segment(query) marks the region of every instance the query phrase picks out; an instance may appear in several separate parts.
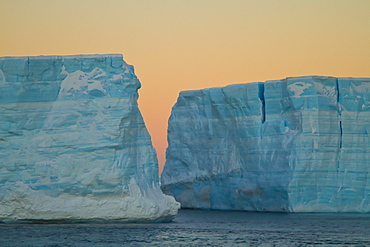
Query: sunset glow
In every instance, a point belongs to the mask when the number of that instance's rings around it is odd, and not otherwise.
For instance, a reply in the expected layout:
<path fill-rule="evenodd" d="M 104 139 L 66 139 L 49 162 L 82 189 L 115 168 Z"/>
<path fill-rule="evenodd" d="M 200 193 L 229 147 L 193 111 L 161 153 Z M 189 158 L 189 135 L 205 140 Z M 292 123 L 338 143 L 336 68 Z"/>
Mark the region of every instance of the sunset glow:
<path fill-rule="evenodd" d="M 228 85 L 234 83 L 263 81 L 293 76 L 316 75 L 344 77 L 370 77 L 370 0 L 312 0 L 308 1 L 288 0 L 275 1 L 245 0 L 162 1 L 146 0 L 133 1 L 123 0 L 0 0 L 0 56 L 21 56 L 122 53 L 126 62 L 135 66 L 135 72 L 142 84 L 139 94 L 139 105 L 157 151 L 161 171 L 165 161 L 166 137 L 168 117 L 180 91 Z"/>

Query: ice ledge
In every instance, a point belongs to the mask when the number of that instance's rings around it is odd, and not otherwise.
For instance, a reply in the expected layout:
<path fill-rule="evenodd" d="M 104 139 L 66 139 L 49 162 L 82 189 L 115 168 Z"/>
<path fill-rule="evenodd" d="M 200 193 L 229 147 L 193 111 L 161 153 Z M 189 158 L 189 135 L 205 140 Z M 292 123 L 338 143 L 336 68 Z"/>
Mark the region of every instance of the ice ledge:
<path fill-rule="evenodd" d="M 173 220 L 176 215 L 180 205 L 174 198 L 163 194 L 157 185 L 153 184 L 152 188 L 143 189 L 139 187 L 136 181 L 132 179 L 129 186 L 129 193 L 120 195 L 108 194 L 104 196 L 95 196 L 91 195 L 83 196 L 70 195 L 65 193 L 55 198 L 45 195 L 43 192 L 32 190 L 27 184 L 21 183 L 16 184 L 16 193 L 7 198 L 4 198 L 1 203 L 2 207 L 0 217 L 0 222 L 8 223 L 27 222 L 56 222 L 60 223 L 79 222 L 168 222 Z"/>
<path fill-rule="evenodd" d="M 109 57 L 114 58 L 122 58 L 123 60 L 123 55 L 121 54 L 116 54 L 112 53 L 114 54 L 87 54 L 67 55 L 50 55 L 30 56 L 8 56 L 0 57 L 0 60 L 10 60 L 29 59 L 41 60 L 58 59 L 66 59 L 77 58 L 81 59 L 86 58 L 105 58 Z"/>

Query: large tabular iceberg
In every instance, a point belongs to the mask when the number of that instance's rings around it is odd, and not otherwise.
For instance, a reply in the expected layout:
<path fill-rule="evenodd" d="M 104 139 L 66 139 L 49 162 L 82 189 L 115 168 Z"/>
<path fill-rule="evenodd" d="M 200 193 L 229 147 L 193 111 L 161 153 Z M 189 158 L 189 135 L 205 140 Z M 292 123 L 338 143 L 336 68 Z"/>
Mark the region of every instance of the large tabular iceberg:
<path fill-rule="evenodd" d="M 273 211 L 294 212 L 370 212 L 370 78 L 342 78 L 310 76 L 257 83 L 240 84 L 194 91 L 181 92 L 172 112 L 169 122 L 168 134 L 169 146 L 167 150 L 167 160 L 162 177 L 162 188 L 166 194 L 172 195 L 186 208 L 197 208 L 231 210 Z"/>
<path fill-rule="evenodd" d="M 117 220 L 130 221 L 153 220 L 169 220 L 176 215 L 179 205 L 172 197 L 164 195 L 160 189 L 156 154 L 137 105 L 138 91 L 140 83 L 133 71 L 133 67 L 125 63 L 121 55 L 78 55 L 74 56 L 6 57 L 0 58 L 0 220 L 6 221 L 21 220 Z"/>

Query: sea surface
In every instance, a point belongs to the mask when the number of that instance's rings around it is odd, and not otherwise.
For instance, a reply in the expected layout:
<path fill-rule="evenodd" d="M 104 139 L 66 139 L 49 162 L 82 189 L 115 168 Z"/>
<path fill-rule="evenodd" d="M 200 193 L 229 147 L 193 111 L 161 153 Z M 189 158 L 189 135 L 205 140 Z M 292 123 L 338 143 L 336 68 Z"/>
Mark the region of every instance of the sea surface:
<path fill-rule="evenodd" d="M 53 224 L 0 224 L 0 246 L 91 246 L 265 246 L 370 246 L 370 214 L 301 214 L 267 213 L 223 211 L 186 210 L 182 209 L 172 223 L 135 224 L 115 223 Z"/>

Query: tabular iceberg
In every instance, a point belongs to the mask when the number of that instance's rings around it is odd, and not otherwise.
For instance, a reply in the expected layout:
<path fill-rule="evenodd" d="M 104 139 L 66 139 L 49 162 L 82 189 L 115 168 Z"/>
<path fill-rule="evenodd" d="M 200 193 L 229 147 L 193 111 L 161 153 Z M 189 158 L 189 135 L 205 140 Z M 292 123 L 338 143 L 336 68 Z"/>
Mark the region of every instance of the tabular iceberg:
<path fill-rule="evenodd" d="M 309 76 L 257 83 L 236 84 L 224 87 L 181 92 L 169 118 L 167 159 L 162 176 L 162 189 L 167 195 L 172 195 L 186 208 L 291 212 L 370 212 L 370 78 L 341 78 L 314 76 Z"/>
<path fill-rule="evenodd" d="M 29 220 L 81 220 L 164 221 L 172 219 L 177 213 L 179 205 L 172 197 L 164 195 L 160 189 L 156 154 L 137 105 L 138 91 L 140 83 L 133 71 L 133 66 L 126 64 L 121 54 L 103 55 L 51 56 L 29 57 L 0 57 L 0 221 Z"/>

